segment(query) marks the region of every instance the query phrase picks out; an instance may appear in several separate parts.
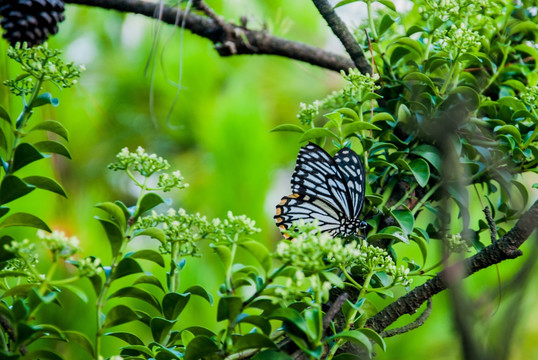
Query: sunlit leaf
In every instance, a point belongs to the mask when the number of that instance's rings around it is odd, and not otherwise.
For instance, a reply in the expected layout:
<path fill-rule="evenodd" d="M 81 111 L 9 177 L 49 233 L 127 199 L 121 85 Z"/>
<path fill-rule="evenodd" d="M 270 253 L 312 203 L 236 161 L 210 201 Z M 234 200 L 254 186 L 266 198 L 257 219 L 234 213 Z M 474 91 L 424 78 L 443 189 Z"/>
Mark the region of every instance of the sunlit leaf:
<path fill-rule="evenodd" d="M 46 141 L 41 141 L 34 144 L 35 148 L 39 150 L 41 152 L 48 153 L 52 153 L 56 154 L 61 155 L 70 159 L 71 159 L 71 155 L 69 151 L 64 145 L 60 143 L 55 141 L 45 140 Z"/>
<path fill-rule="evenodd" d="M 67 198 L 65 191 L 60 184 L 53 179 L 47 177 L 41 176 L 30 176 L 23 178 L 23 181 L 40 189 L 46 190 L 57 194 Z"/>

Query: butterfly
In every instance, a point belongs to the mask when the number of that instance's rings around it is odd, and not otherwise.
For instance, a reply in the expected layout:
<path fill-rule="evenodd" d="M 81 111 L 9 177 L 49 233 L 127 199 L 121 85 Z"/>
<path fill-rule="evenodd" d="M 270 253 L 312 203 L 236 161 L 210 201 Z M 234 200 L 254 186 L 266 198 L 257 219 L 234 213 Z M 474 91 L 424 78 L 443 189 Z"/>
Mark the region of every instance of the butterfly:
<path fill-rule="evenodd" d="M 347 237 L 358 234 L 359 229 L 364 228 L 367 224 L 359 218 L 365 196 L 365 169 L 358 155 L 352 150 L 346 147 L 340 150 L 332 157 L 320 147 L 312 143 L 309 143 L 300 149 L 297 159 L 296 167 L 291 179 L 292 195 L 284 196 L 276 207 L 275 221 L 277 226 L 282 230 L 289 229 L 293 221 L 301 220 L 312 221 L 317 220 L 322 231 L 329 233 L 332 237 L 339 236 Z"/>

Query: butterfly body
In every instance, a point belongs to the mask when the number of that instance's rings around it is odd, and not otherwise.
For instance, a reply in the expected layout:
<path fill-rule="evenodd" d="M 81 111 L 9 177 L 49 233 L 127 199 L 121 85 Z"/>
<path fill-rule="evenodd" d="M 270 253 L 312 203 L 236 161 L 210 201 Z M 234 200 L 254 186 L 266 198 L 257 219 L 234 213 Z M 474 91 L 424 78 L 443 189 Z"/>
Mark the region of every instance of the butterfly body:
<path fill-rule="evenodd" d="M 277 206 L 275 220 L 278 227 L 282 230 L 288 229 L 293 221 L 301 220 L 310 221 L 317 220 L 322 230 L 333 236 L 346 236 L 357 235 L 359 230 L 365 226 L 365 222 L 358 218 L 364 201 L 365 185 L 365 172 L 363 164 L 357 154 L 348 148 L 340 149 L 333 158 L 324 150 L 313 143 L 309 143 L 301 149 L 298 155 L 296 167 L 291 180 L 292 195 L 285 196 Z"/>

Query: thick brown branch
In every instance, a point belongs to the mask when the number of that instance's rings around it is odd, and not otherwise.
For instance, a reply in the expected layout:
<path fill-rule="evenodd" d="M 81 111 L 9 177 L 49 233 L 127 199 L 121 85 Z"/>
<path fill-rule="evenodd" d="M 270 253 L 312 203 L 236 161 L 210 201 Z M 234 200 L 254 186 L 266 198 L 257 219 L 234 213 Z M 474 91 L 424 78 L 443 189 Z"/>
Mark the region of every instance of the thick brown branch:
<path fill-rule="evenodd" d="M 327 0 L 313 0 L 314 4 L 320 13 L 324 18 L 333 32 L 339 39 L 344 46 L 346 50 L 350 55 L 354 63 L 361 73 L 366 74 L 371 74 L 371 68 L 361 48 L 345 24 L 336 13 Z"/>
<path fill-rule="evenodd" d="M 449 281 L 447 279 L 455 272 L 459 272 L 463 269 L 462 277 L 466 277 L 480 270 L 508 259 L 512 259 L 521 255 L 519 248 L 538 226 L 538 201 L 536 201 L 528 211 L 524 213 L 514 227 L 500 239 L 493 244 L 483 249 L 475 255 L 466 259 L 461 263 L 447 268 L 431 279 L 419 286 L 389 305 L 377 314 L 368 320 L 366 325 L 378 332 L 382 331 L 404 314 L 414 314 L 423 302 L 440 292 L 447 289 Z"/>
<path fill-rule="evenodd" d="M 226 29 L 210 18 L 191 13 L 186 14 L 184 11 L 165 5 L 162 10 L 162 16 L 160 20 L 171 25 L 181 24 L 185 16 L 185 28 L 194 34 L 208 39 L 213 42 L 218 53 L 222 56 L 226 56 L 246 54 L 275 55 L 297 60 L 334 71 L 345 70 L 356 67 L 351 59 L 305 44 L 273 36 L 265 31 L 250 30 L 234 24 L 229 23 Z M 84 5 L 138 14 L 154 18 L 160 5 L 157 3 L 140 0 L 65 0 L 66 3 Z"/>
<path fill-rule="evenodd" d="M 431 313 L 432 309 L 432 300 L 428 299 L 426 308 L 420 316 L 416 320 L 411 323 L 399 328 L 383 331 L 379 336 L 386 337 L 390 337 L 402 334 L 410 331 L 422 326 L 429 317 Z"/>

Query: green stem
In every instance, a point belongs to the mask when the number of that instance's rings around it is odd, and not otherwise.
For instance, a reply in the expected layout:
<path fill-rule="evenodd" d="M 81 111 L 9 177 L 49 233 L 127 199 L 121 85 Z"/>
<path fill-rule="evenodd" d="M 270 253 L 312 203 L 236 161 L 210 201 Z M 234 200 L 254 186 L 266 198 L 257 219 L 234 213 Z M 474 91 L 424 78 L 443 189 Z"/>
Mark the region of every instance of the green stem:
<path fill-rule="evenodd" d="M 450 69 L 449 74 L 440 91 L 440 94 L 445 95 L 445 93 L 448 87 L 452 82 L 453 77 L 455 72 L 458 67 L 458 65 L 457 61 L 459 57 L 459 50 L 452 63 L 452 65 Z"/>
<path fill-rule="evenodd" d="M 357 303 L 365 296 L 368 286 L 374 274 L 374 273 L 371 269 L 365 279 L 364 285 L 361 290 L 357 299 Z M 331 360 L 336 355 L 336 351 L 347 341 L 343 339 L 339 339 L 331 348 L 325 360 Z M 359 310 L 354 308 L 353 312 L 348 317 L 346 325 L 342 331 L 343 332 L 349 330 L 353 324 L 356 316 Z"/>
<path fill-rule="evenodd" d="M 101 344 L 101 338 L 103 334 L 104 328 L 103 329 L 105 317 L 102 316 L 104 307 L 106 303 L 106 297 L 112 283 L 116 269 L 123 256 L 125 250 L 134 230 L 134 226 L 128 226 L 124 236 L 123 241 L 117 254 L 113 258 L 110 266 L 110 270 L 102 289 L 98 297 L 96 306 L 97 310 L 97 328 L 95 346 L 95 359 L 100 360 Z M 136 183 L 141 187 L 141 191 L 137 200 L 136 209 L 138 210 L 142 199 L 147 187 L 148 177 L 146 177 L 143 184 L 141 184 L 135 180 Z M 127 168 L 128 175 L 132 178 L 132 175 Z"/>
<path fill-rule="evenodd" d="M 255 293 L 247 300 L 243 303 L 243 309 L 245 308 L 261 294 L 269 284 L 271 284 L 276 277 L 289 265 L 289 263 L 285 263 L 287 264 L 284 264 L 272 273 L 266 280 L 259 290 Z"/>
<path fill-rule="evenodd" d="M 503 51 L 503 58 L 501 63 L 498 67 L 497 70 L 492 76 L 485 87 L 480 91 L 480 94 L 484 94 L 482 93 L 491 86 L 501 73 L 504 67 L 508 57 L 508 51 Z"/>
<path fill-rule="evenodd" d="M 233 293 L 232 271 L 232 268 L 234 261 L 237 249 L 237 246 L 238 234 L 235 234 L 232 244 L 230 264 L 226 272 L 226 284 L 228 293 Z"/>
<path fill-rule="evenodd" d="M 409 189 L 402 197 L 398 202 L 391 207 L 391 210 L 395 210 L 396 209 L 404 202 L 408 199 L 410 193 L 413 192 L 418 185 L 417 183 L 413 183 L 410 187 Z"/>
<path fill-rule="evenodd" d="M 425 269 L 416 271 L 409 273 L 409 276 L 412 276 L 423 275 L 436 268 L 443 264 L 443 260 L 442 259 L 433 265 Z"/>
<path fill-rule="evenodd" d="M 32 91 L 29 102 L 24 102 L 23 110 L 19 115 L 16 121 L 15 126 L 13 130 L 14 137 L 11 152 L 9 159 L 9 167 L 6 174 L 12 173 L 14 158 L 14 153 L 16 148 L 19 144 L 20 140 L 23 135 L 20 130 L 24 128 L 27 124 L 33 112 L 33 104 L 36 98 L 38 97 L 40 89 L 43 83 L 43 78 L 36 78 L 36 83 Z"/>
<path fill-rule="evenodd" d="M 415 206 L 412 210 L 411 213 L 413 216 L 421 209 L 424 204 L 437 190 L 441 185 L 440 181 L 439 183 L 435 184 L 421 199 Z"/>
<path fill-rule="evenodd" d="M 366 1 L 368 17 L 370 25 L 370 29 L 371 28 L 374 41 L 377 41 L 378 37 L 375 27 L 373 17 L 371 6 L 371 1 Z"/>
<path fill-rule="evenodd" d="M 174 241 L 171 245 L 171 251 L 170 274 L 170 292 L 177 292 L 179 288 L 180 279 L 179 278 L 179 272 L 177 269 L 176 265 L 179 261 L 179 252 L 180 248 L 178 243 Z"/>

